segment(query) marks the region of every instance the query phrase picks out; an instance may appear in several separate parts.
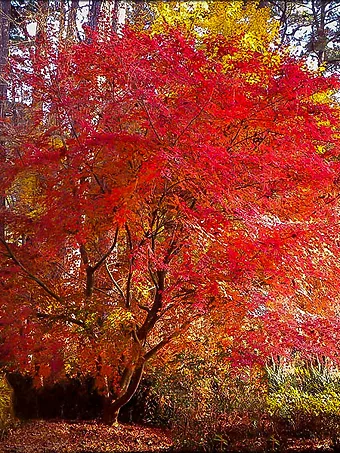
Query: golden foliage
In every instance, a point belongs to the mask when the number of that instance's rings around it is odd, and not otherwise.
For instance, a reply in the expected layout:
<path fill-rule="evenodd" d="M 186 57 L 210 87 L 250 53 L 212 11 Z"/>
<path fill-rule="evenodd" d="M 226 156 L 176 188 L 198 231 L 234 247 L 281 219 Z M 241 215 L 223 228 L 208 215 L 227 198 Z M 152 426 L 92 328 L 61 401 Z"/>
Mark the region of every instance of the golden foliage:
<path fill-rule="evenodd" d="M 43 214 L 44 210 L 44 197 L 42 196 L 39 178 L 34 171 L 24 171 L 17 176 L 12 185 L 10 192 L 13 205 L 13 209 L 19 212 L 25 212 L 27 217 L 32 219 Z"/>
<path fill-rule="evenodd" d="M 252 2 L 245 5 L 239 1 L 199 1 L 179 2 L 181 1 L 157 2 L 153 5 L 155 16 L 151 29 L 154 34 L 161 33 L 167 26 L 176 27 L 180 27 L 201 37 L 213 34 L 222 34 L 227 37 L 240 39 L 242 46 L 246 49 L 256 50 L 262 52 L 266 51 L 278 35 L 279 23 L 271 18 L 269 8 L 258 8 L 258 2 Z"/>

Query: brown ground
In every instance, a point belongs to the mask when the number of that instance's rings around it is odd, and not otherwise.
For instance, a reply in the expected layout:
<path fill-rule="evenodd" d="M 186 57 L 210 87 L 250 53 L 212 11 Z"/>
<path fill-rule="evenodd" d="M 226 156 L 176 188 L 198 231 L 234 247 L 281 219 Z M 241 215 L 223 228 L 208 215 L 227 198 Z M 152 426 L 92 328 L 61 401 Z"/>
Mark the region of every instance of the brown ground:
<path fill-rule="evenodd" d="M 119 424 L 111 427 L 101 424 L 95 421 L 81 422 L 59 421 L 40 421 L 22 422 L 10 431 L 6 437 L 0 441 L 0 453 L 61 453 L 144 452 L 167 452 L 172 446 L 170 432 L 163 429 L 134 425 Z M 331 439 L 320 441 L 308 439 L 299 439 L 287 438 L 284 442 L 276 443 L 275 439 L 269 440 L 259 438 L 240 441 L 236 441 L 227 446 L 221 445 L 221 450 L 233 452 L 280 452 L 305 453 L 309 452 L 328 453 L 335 451 L 331 446 Z"/>
<path fill-rule="evenodd" d="M 119 452 L 141 452 L 166 451 L 172 444 L 169 433 L 165 430 L 137 425 L 127 425 L 121 424 L 111 427 L 92 421 L 87 422 L 47 421 L 38 420 L 22 423 L 16 428 L 11 430 L 5 438 L 0 443 L 0 453 L 97 453 L 108 452 L 112 453 Z"/>

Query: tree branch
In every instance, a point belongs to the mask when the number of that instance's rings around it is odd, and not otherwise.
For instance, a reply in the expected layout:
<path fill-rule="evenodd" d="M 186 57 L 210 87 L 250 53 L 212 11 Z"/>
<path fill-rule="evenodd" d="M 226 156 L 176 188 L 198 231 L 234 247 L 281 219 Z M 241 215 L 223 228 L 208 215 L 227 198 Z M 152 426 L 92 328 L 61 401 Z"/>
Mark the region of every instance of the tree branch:
<path fill-rule="evenodd" d="M 137 304 L 139 308 L 149 313 L 150 312 L 150 308 L 149 308 L 146 306 L 141 304 Z"/>
<path fill-rule="evenodd" d="M 138 330 L 138 338 L 141 340 L 145 340 L 149 332 L 153 328 L 157 321 L 159 317 L 160 311 L 162 307 L 163 298 L 163 294 L 165 287 L 165 277 L 166 273 L 163 269 L 156 272 L 158 280 L 158 283 L 156 287 L 156 292 L 153 303 L 152 307 L 148 313 L 144 322 Z"/>
<path fill-rule="evenodd" d="M 111 254 L 117 243 L 119 228 L 118 226 L 117 226 L 113 243 L 111 247 L 109 249 L 102 257 L 93 267 L 93 271 L 95 271 L 103 264 L 107 257 Z"/>
<path fill-rule="evenodd" d="M 121 297 L 125 300 L 125 298 L 124 294 L 122 290 L 114 278 L 111 272 L 108 267 L 107 263 L 105 263 L 105 267 L 109 277 L 114 286 L 117 290 Z"/>
<path fill-rule="evenodd" d="M 191 125 L 202 113 L 211 100 L 214 90 L 214 88 L 211 93 L 207 102 L 202 106 L 198 112 L 188 123 L 184 128 L 180 134 L 179 132 L 179 134 L 174 141 L 173 145 L 176 145 L 179 140 L 182 136 L 189 128 Z"/>
<path fill-rule="evenodd" d="M 94 266 L 92 266 L 88 265 L 86 269 L 86 288 L 85 292 L 86 298 L 90 298 L 92 295 L 94 287 L 94 274 L 97 269 L 104 263 L 107 258 L 112 252 L 115 247 L 117 242 L 119 229 L 117 225 L 115 236 L 113 243 L 109 249 Z"/>
<path fill-rule="evenodd" d="M 83 244 L 81 244 L 80 249 L 79 248 L 80 252 L 80 253 L 82 260 L 84 264 L 84 265 L 88 265 L 89 261 L 87 252 L 86 251 L 85 245 Z"/>
<path fill-rule="evenodd" d="M 149 112 L 143 100 L 140 100 L 141 104 L 145 111 L 148 117 L 149 122 L 151 127 L 159 142 L 162 142 L 162 140 L 160 136 L 155 128 L 154 124 L 153 123 Z"/>
<path fill-rule="evenodd" d="M 30 272 L 15 256 L 10 248 L 8 244 L 4 239 L 0 237 L 0 241 L 5 247 L 8 252 L 10 257 L 22 270 L 25 273 L 42 288 L 43 288 L 45 292 L 49 294 L 51 297 L 59 302 L 62 302 L 62 298 L 59 296 L 51 289 L 39 278 Z"/>
<path fill-rule="evenodd" d="M 71 322 L 69 323 L 75 324 L 81 327 L 85 327 L 85 323 L 82 321 L 78 320 L 74 318 L 63 315 L 53 315 L 45 313 L 38 312 L 36 316 L 39 318 L 45 319 L 49 319 L 54 321 L 57 320 L 61 320 L 67 322 Z"/>
<path fill-rule="evenodd" d="M 202 316 L 200 315 L 195 318 L 189 320 L 184 323 L 181 328 L 178 329 L 170 335 L 161 341 L 147 352 L 144 357 L 145 361 L 147 361 L 151 358 L 161 349 L 167 344 L 174 338 L 182 333 L 191 325 L 194 320 Z"/>

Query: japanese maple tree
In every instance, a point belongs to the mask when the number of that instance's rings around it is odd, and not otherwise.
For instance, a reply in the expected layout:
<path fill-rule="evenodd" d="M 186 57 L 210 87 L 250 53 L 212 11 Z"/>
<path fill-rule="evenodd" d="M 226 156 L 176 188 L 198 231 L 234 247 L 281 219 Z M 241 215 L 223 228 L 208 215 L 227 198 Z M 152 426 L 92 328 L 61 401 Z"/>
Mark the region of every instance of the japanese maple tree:
<path fill-rule="evenodd" d="M 336 253 L 338 160 L 337 107 L 330 102 L 317 102 L 315 95 L 337 87 L 337 81 L 308 73 L 301 64 L 287 57 L 242 50 L 242 58 L 238 58 L 238 43 L 219 35 L 208 37 L 201 43 L 174 30 L 154 36 L 126 29 L 122 35 L 89 33 L 88 39 L 80 44 L 55 46 L 48 42 L 32 59 L 17 57 L 12 59 L 12 96 L 17 96 L 20 88 L 29 92 L 28 101 L 20 103 L 20 121 L 3 121 L 5 163 L 1 169 L 1 194 L 8 202 L 1 212 L 6 234 L 1 238 L 1 294 L 2 356 L 10 368 L 31 373 L 39 381 L 57 374 L 91 374 L 105 397 L 107 421 L 116 421 L 120 408 L 129 401 L 138 386 L 146 363 L 163 348 L 169 348 L 199 319 L 217 309 L 225 318 L 225 335 L 236 335 L 257 309 L 257 321 L 270 315 L 279 321 L 264 325 L 267 333 L 295 317 L 297 285 L 334 271 L 334 287 L 339 283 L 325 249 Z M 330 289 L 317 304 L 320 315 L 335 316 L 337 305 Z M 309 311 L 318 300 L 312 295 Z"/>

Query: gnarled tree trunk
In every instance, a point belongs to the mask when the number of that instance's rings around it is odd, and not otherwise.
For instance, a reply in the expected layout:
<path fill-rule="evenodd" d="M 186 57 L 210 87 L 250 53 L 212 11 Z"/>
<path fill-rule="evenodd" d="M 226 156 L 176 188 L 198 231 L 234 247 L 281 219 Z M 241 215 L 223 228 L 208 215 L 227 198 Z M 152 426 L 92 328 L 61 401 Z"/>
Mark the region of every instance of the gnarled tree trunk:
<path fill-rule="evenodd" d="M 124 386 L 118 396 L 114 401 L 109 397 L 105 398 L 104 403 L 103 417 L 103 421 L 108 424 L 112 424 L 117 422 L 119 413 L 121 408 L 131 400 L 139 386 L 144 371 L 145 361 L 143 362 L 126 374 Z"/>

